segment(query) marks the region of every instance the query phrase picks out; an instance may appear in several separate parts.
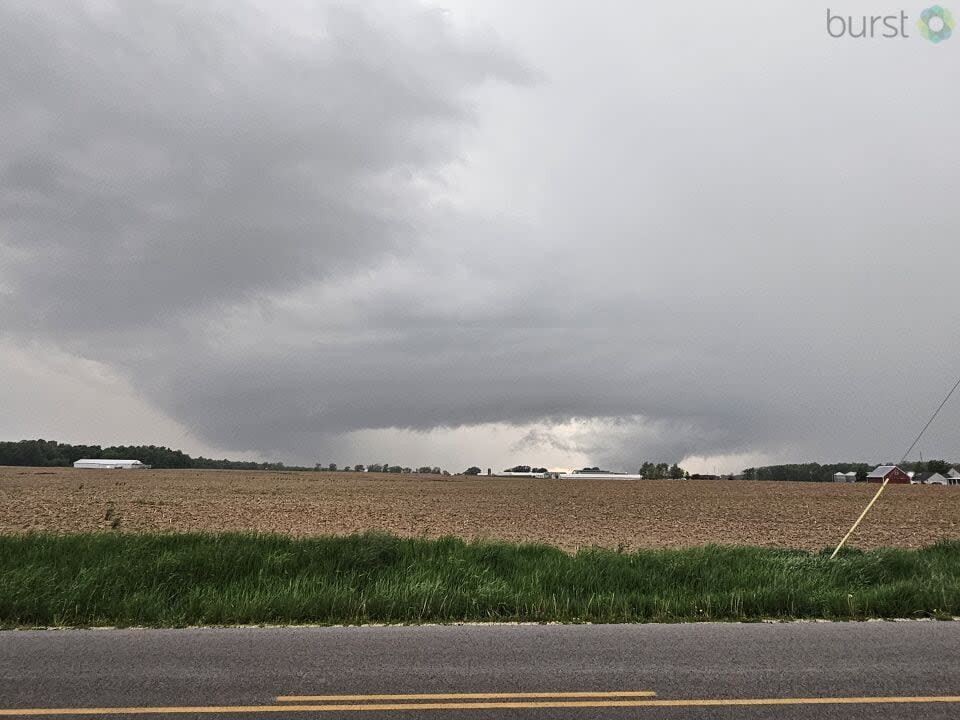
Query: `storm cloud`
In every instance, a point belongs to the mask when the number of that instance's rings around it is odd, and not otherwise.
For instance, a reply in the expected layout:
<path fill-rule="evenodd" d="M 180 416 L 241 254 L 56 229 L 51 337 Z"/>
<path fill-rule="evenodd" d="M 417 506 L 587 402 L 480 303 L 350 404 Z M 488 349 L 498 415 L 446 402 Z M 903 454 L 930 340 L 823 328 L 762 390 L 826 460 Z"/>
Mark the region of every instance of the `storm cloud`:
<path fill-rule="evenodd" d="M 415 437 L 416 455 L 403 462 L 461 464 L 588 462 L 634 470 L 642 460 L 757 456 L 773 460 L 896 459 L 960 372 L 955 270 L 960 259 L 953 216 L 960 182 L 960 150 L 953 137 L 960 100 L 941 90 L 960 49 L 915 38 L 857 43 L 828 37 L 820 9 L 792 3 L 636 7 L 626 3 L 456 3 L 449 5 L 320 3 L 279 10 L 269 4 L 4 4 L 0 16 L 0 322 L 22 368 L 24 348 L 50 348 L 117 373 L 138 397 L 206 446 L 299 462 L 332 459 L 367 462 Z M 925 456 L 960 456 L 960 411 L 951 405 L 921 446 Z M 117 441 L 165 442 L 148 422 Z"/>

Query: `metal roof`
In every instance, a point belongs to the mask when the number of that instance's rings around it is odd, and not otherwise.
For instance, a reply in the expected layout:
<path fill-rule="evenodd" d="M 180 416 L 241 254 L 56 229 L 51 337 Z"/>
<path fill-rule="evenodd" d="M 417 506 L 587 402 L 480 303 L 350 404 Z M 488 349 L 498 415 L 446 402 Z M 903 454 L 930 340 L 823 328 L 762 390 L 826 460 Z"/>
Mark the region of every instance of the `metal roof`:
<path fill-rule="evenodd" d="M 113 459 L 101 458 L 99 459 L 82 459 L 75 461 L 76 463 L 95 464 L 142 464 L 140 460 L 122 459 Z"/>
<path fill-rule="evenodd" d="M 881 465 L 876 468 L 870 473 L 866 476 L 869 478 L 883 478 L 893 470 L 896 469 L 900 469 L 895 465 Z"/>

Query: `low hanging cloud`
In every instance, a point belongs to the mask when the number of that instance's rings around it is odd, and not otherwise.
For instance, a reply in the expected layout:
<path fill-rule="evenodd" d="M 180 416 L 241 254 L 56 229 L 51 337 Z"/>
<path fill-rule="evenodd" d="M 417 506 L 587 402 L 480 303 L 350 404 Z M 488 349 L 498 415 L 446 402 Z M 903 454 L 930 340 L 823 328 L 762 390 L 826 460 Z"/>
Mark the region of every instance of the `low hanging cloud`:
<path fill-rule="evenodd" d="M 960 183 L 958 144 L 922 138 L 949 138 L 958 100 L 942 93 L 925 46 L 909 54 L 828 45 L 802 7 L 779 6 L 781 37 L 773 48 L 754 4 L 733 3 L 715 23 L 688 22 L 684 46 L 653 30 L 697 9 L 625 10 L 620 18 L 584 13 L 572 24 L 562 5 L 531 3 L 494 18 L 502 34 L 468 21 L 470 2 L 442 11 L 411 2 L 363 5 L 320 2 L 294 10 L 243 2 L 179 7 L 163 3 L 73 5 L 54 9 L 27 2 L 0 7 L 0 229 L 0 324 L 8 338 L 40 342 L 112 368 L 156 408 L 211 446 L 298 461 L 375 459 L 390 430 L 453 458 L 449 437 L 463 442 L 463 465 L 582 459 L 631 470 L 641 461 L 759 454 L 772 459 L 895 459 L 955 378 L 960 340 L 948 331 L 958 320 L 950 268 L 960 259 L 951 222 L 943 213 Z M 960 455 L 959 413 L 950 407 L 925 442 L 925 454 Z M 936 95 L 942 113 L 903 111 Z M 332 456 L 358 450 L 358 437 L 375 444 L 361 458 Z M 704 55 L 722 33 L 740 42 Z M 495 459 L 475 458 L 469 445 L 500 450 Z M 145 426 L 130 441 L 156 441 Z"/>

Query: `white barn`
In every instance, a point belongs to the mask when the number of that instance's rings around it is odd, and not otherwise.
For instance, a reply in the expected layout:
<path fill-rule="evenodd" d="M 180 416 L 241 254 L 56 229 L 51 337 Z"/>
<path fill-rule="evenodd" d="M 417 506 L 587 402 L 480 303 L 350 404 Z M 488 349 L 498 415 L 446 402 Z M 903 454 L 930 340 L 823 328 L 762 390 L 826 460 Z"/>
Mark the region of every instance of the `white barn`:
<path fill-rule="evenodd" d="M 118 459 L 80 459 L 73 463 L 74 468 L 97 469 L 147 469 L 151 466 L 143 464 L 140 460 Z"/>
<path fill-rule="evenodd" d="M 643 474 L 635 474 L 608 472 L 598 472 L 574 471 L 570 473 L 561 473 L 558 479 L 644 479 Z"/>

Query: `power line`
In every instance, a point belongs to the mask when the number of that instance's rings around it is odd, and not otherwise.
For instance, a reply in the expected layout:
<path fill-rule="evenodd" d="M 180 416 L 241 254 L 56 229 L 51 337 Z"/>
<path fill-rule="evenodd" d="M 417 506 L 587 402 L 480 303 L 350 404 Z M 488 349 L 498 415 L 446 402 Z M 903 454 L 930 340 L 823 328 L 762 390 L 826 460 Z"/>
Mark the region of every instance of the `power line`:
<path fill-rule="evenodd" d="M 919 433 L 916 438 L 904 454 L 900 461 L 901 465 L 912 451 L 943 408 L 960 385 L 960 377 L 949 392 Z"/>
<path fill-rule="evenodd" d="M 943 408 L 960 385 L 960 377 L 948 393 L 907 450 L 902 457 L 898 465 L 903 464 L 906 459 L 912 451 Z M 841 540 L 833 552 L 830 557 L 831 561 L 836 555 L 858 526 L 873 505 L 878 499 L 889 481 L 889 474 L 884 480 L 877 492 L 865 508 L 861 514 L 847 533 Z"/>

